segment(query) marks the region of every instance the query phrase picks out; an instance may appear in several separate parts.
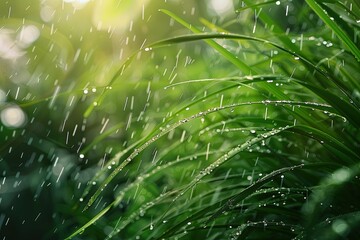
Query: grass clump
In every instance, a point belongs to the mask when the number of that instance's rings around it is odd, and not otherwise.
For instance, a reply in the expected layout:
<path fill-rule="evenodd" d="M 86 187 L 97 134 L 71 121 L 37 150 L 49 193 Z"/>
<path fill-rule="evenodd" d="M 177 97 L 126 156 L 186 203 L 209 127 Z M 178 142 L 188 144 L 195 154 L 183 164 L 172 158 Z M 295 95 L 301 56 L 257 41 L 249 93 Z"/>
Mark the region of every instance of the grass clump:
<path fill-rule="evenodd" d="M 128 205 L 124 214 L 118 214 L 118 221 L 107 238 L 131 235 L 142 238 L 168 239 L 223 238 L 237 239 L 250 238 L 311 238 L 322 236 L 327 239 L 351 238 L 357 235 L 359 205 L 352 194 L 358 185 L 358 135 L 359 99 L 355 97 L 357 76 L 347 73 L 359 67 L 359 50 L 356 38 L 358 34 L 354 22 L 357 10 L 350 10 L 349 4 L 355 9 L 357 5 L 350 3 L 307 1 L 303 4 L 297 1 L 294 5 L 302 5 L 302 10 L 294 13 L 297 19 L 303 19 L 305 14 L 311 14 L 312 19 L 304 22 L 296 33 L 282 26 L 281 18 L 269 11 L 279 11 L 276 1 L 239 8 L 239 14 L 253 9 L 259 22 L 255 33 L 234 32 L 235 22 L 223 23 L 225 28 L 204 20 L 205 30 L 201 30 L 168 10 L 160 10 L 193 33 L 177 36 L 149 45 L 145 50 L 155 52 L 161 47 L 184 48 L 199 45 L 221 58 L 214 67 L 218 69 L 225 67 L 228 71 L 204 78 L 198 78 L 172 83 L 166 87 L 165 94 L 179 88 L 183 92 L 190 87 L 196 89 L 183 102 L 183 106 L 172 105 L 175 110 L 167 113 L 161 124 L 140 143 L 129 151 L 128 157 L 124 157 L 88 201 L 88 208 L 95 203 L 103 190 L 133 162 L 146 157 L 148 148 L 154 148 L 151 162 L 145 163 L 141 173 L 134 176 L 134 180 L 120 190 L 111 206 L 115 208 L 122 200 Z M 204 40 L 208 47 L 203 45 L 199 40 Z"/>
<path fill-rule="evenodd" d="M 88 90 L 87 96 L 77 102 L 76 107 L 86 128 L 94 129 L 89 141 L 83 140 L 76 153 L 74 148 L 69 151 L 81 161 L 71 166 L 78 174 L 68 174 L 71 183 L 67 190 L 74 193 L 66 200 L 71 209 L 60 210 L 68 226 L 57 225 L 59 229 L 71 228 L 73 232 L 61 235 L 70 239 L 287 239 L 355 239 L 360 233 L 359 177 L 360 115 L 359 71 L 360 67 L 359 28 L 360 10 L 357 1 L 300 1 L 234 1 L 232 14 L 206 19 L 199 14 L 194 17 L 179 14 L 176 9 L 161 9 L 158 13 L 178 30 L 153 42 L 143 42 L 140 48 L 112 66 L 102 66 L 109 72 L 102 75 L 95 69 L 89 70 L 100 74 L 104 84 L 93 88 L 84 80 L 62 95 L 77 96 Z M 89 76 L 74 69 L 68 74 L 83 79 Z M 75 190 L 80 175 L 87 177 L 82 186 Z M 43 100 L 23 104 L 31 106 L 47 101 Z M 124 101 L 124 106 L 118 107 L 116 101 Z"/>

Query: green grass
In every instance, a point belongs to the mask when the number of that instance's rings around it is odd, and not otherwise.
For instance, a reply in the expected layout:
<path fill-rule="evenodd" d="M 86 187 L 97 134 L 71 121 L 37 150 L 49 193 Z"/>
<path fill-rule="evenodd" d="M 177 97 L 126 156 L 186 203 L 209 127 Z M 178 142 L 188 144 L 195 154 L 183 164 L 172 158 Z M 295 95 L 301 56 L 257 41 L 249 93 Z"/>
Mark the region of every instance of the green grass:
<path fill-rule="evenodd" d="M 313 42 L 302 42 L 301 50 L 291 43 L 290 36 L 285 36 L 276 27 L 273 37 L 281 42 L 277 43 L 259 37 L 226 33 L 204 33 L 183 19 L 166 10 L 161 10 L 194 33 L 189 35 L 171 38 L 148 46 L 153 51 L 163 46 L 203 40 L 216 52 L 236 67 L 241 75 L 250 75 L 242 79 L 235 77 L 201 79 L 183 82 L 184 87 L 197 84 L 200 94 L 208 82 L 216 83 L 216 91 L 201 98 L 196 97 L 182 107 L 175 116 L 168 118 L 141 144 L 104 180 L 88 202 L 88 207 L 94 203 L 105 187 L 147 148 L 151 145 L 170 149 L 157 160 L 157 169 L 151 165 L 145 168 L 139 178 L 118 194 L 118 198 L 110 205 L 114 207 L 136 187 L 145 192 L 143 201 L 134 199 L 133 205 L 119 218 L 119 222 L 108 237 L 125 236 L 142 226 L 137 234 L 147 238 L 195 238 L 203 235 L 213 240 L 225 235 L 232 239 L 249 237 L 259 239 L 268 236 L 282 238 L 311 238 L 322 235 L 328 239 L 355 236 L 359 209 L 355 199 L 344 198 L 339 192 L 350 191 L 359 184 L 357 177 L 358 147 L 359 110 L 358 103 L 348 87 L 343 76 L 326 65 L 316 63 L 323 58 L 330 58 L 305 49 Z M 339 38 L 332 37 L 334 49 L 324 52 L 331 53 L 344 45 L 351 51 L 333 62 L 333 66 L 352 59 L 350 54 L 359 59 L 359 49 L 354 41 L 339 26 L 349 26 L 342 16 L 337 18 L 338 22 L 334 22 L 324 11 L 332 5 L 313 1 L 306 2 L 329 28 L 319 36 L 314 27 L 305 35 L 315 34 L 315 38 L 325 38 L 332 30 Z M 217 43 L 215 39 L 246 42 L 251 46 L 258 46 L 259 50 L 249 48 L 250 54 L 261 56 L 268 50 L 267 44 L 281 52 L 273 64 L 279 69 L 269 77 L 258 73 L 268 74 L 261 63 L 257 66 L 258 59 L 254 58 L 247 63 L 232 52 Z M 216 106 L 219 95 L 236 98 L 238 87 L 252 88 L 251 95 L 231 104 Z M 173 131 L 190 131 L 188 141 L 166 145 L 160 139 Z M 185 179 L 176 180 L 172 183 L 156 183 L 163 177 L 170 179 L 168 167 L 184 173 L 189 167 L 194 172 Z M 178 154 L 193 148 L 197 164 L 180 160 Z M 155 183 L 168 187 L 165 193 L 158 195 L 147 188 Z M 183 115 L 185 108 L 199 109 L 197 114 L 176 121 L 178 115 Z M 253 109 L 269 109 L 276 114 L 265 118 Z M 208 118 L 213 114 L 217 114 L 204 126 L 198 126 L 196 118 Z M 206 130 L 209 137 L 200 138 L 200 132 L 207 128 L 214 129 L 223 126 L 221 131 Z M 263 15 L 262 19 L 268 24 L 276 24 L 276 19 Z M 294 76 L 290 75 L 291 70 L 303 67 L 304 71 Z M 244 171 L 230 178 L 224 173 Z M 208 154 L 210 144 L 219 153 Z M 166 89 L 177 88 L 179 84 L 172 84 Z M 254 159 L 261 162 L 261 166 L 254 165 Z M 281 62 L 294 62 L 287 66 Z M 244 131 L 255 132 L 248 136 Z M 248 110 L 241 111 L 242 106 Z M 229 109 L 237 113 L 229 113 Z M 277 84 L 286 86 L 280 88 Z"/>
<path fill-rule="evenodd" d="M 360 117 L 359 71 L 360 67 L 359 29 L 360 7 L 356 1 L 304 1 L 242 1 L 243 5 L 234 0 L 236 13 L 223 18 L 205 19 L 200 14 L 193 18 L 174 9 L 163 8 L 156 13 L 177 28 L 168 36 L 146 43 L 131 51 L 121 61 L 104 60 L 101 66 L 88 66 L 81 62 L 64 75 L 63 82 L 78 78 L 66 91 L 65 83 L 55 101 L 59 109 L 65 109 L 72 95 L 77 99 L 68 131 L 71 135 L 74 126 L 86 125 L 82 133 L 75 134 L 81 144 L 78 148 L 63 146 L 61 137 L 50 134 L 42 137 L 49 147 L 44 150 L 52 166 L 51 151 L 66 151 L 78 161 L 72 161 L 67 174 L 69 183 L 62 189 L 64 197 L 54 197 L 58 222 L 55 226 L 60 238 L 78 239 L 355 239 L 360 233 L 359 173 Z M 19 105 L 30 110 L 49 104 L 54 98 L 49 95 L 30 101 L 22 101 Z M 83 91 L 94 87 L 88 79 L 93 71 L 101 83 L 93 93 L 84 96 Z M 65 125 L 55 114 L 47 119 L 55 121 L 54 128 Z M 63 34 L 54 40 L 63 41 Z M 79 175 L 87 179 L 81 183 Z M 35 61 L 38 68 L 44 64 Z M 95 63 L 98 58 L 89 58 Z M 80 140 L 84 136 L 91 140 Z"/>

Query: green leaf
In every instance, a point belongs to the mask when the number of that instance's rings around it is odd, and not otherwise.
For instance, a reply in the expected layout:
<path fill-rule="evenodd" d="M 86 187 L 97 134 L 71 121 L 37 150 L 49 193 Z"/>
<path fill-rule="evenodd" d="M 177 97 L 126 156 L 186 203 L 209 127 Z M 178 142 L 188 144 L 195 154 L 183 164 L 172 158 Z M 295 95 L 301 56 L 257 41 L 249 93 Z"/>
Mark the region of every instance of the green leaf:
<path fill-rule="evenodd" d="M 342 29 L 341 27 L 337 25 L 337 23 L 330 18 L 323 8 L 321 3 L 315 0 L 306 0 L 307 3 L 314 11 L 324 22 L 330 29 L 334 31 L 334 32 L 339 38 L 349 49 L 359 62 L 360 62 L 360 50 L 358 47 L 351 39 Z"/>

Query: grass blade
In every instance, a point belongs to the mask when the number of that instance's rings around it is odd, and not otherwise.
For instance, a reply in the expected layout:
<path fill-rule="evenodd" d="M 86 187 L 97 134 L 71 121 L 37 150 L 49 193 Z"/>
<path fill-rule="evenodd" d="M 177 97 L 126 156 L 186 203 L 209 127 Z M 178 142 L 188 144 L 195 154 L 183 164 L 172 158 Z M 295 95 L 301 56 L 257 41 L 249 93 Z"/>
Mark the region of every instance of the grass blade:
<path fill-rule="evenodd" d="M 360 62 L 360 50 L 358 47 L 349 37 L 337 24 L 337 23 L 332 20 L 324 10 L 322 7 L 322 4 L 315 0 L 306 0 L 307 3 L 314 11 L 324 22 L 329 28 L 335 32 L 335 33 L 340 39 L 349 49 L 359 62 Z"/>

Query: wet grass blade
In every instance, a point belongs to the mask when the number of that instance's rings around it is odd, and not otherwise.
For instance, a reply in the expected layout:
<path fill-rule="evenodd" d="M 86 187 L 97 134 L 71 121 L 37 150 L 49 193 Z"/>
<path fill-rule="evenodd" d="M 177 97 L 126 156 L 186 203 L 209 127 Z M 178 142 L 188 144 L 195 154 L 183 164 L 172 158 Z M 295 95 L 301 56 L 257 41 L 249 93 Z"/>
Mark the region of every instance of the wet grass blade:
<path fill-rule="evenodd" d="M 69 236 L 65 239 L 67 240 L 71 239 L 80 234 L 84 232 L 85 229 L 92 225 L 107 212 L 111 209 L 112 205 L 110 205 L 105 208 L 93 218 L 84 225 Z"/>
<path fill-rule="evenodd" d="M 330 29 L 334 31 L 334 32 L 339 38 L 349 49 L 359 62 L 360 62 L 360 50 L 358 47 L 342 29 L 340 26 L 338 26 L 336 22 L 332 20 L 329 16 L 324 10 L 322 6 L 322 4 L 315 0 L 306 0 L 307 3 L 313 10 L 324 22 Z"/>
<path fill-rule="evenodd" d="M 222 55 L 229 61 L 236 66 L 245 74 L 254 74 L 254 70 L 245 63 L 236 57 L 230 52 L 214 41 L 210 38 L 204 38 L 201 40 L 205 40 L 207 44 L 208 44 Z M 195 33 L 202 33 L 199 29 L 192 25 L 188 23 L 168 10 L 162 9 L 160 11 L 166 14 L 174 19 L 179 23 Z M 152 47 L 156 47 L 156 43 L 149 46 Z"/>
<path fill-rule="evenodd" d="M 287 35 L 284 30 L 280 27 L 276 20 L 271 17 L 264 11 L 261 11 L 257 13 L 261 21 L 265 24 L 269 26 L 272 26 L 272 31 L 274 36 L 276 36 L 285 47 L 298 54 L 300 54 L 300 50 L 291 40 Z M 244 2 L 248 4 L 249 4 L 249 8 L 254 9 L 256 9 L 260 6 L 255 5 L 251 5 L 252 3 L 251 1 L 245 0 Z M 266 2 L 263 4 L 267 4 L 270 2 Z"/>
<path fill-rule="evenodd" d="M 249 186 L 240 192 L 240 193 L 228 200 L 226 204 L 225 204 L 218 210 L 207 220 L 206 225 L 210 222 L 230 209 L 236 204 L 247 197 L 265 184 L 281 174 L 291 171 L 295 170 L 295 169 L 304 167 L 304 164 L 303 164 L 295 166 L 282 168 L 274 171 L 273 172 L 266 175 L 262 178 L 258 180 L 253 184 Z"/>

